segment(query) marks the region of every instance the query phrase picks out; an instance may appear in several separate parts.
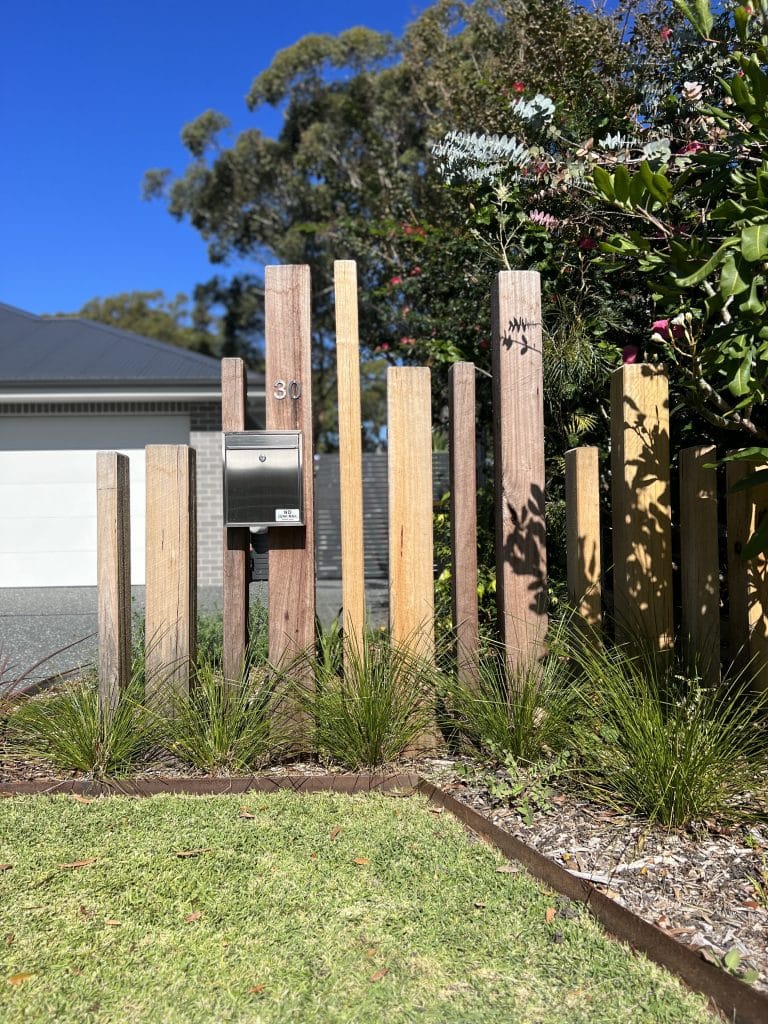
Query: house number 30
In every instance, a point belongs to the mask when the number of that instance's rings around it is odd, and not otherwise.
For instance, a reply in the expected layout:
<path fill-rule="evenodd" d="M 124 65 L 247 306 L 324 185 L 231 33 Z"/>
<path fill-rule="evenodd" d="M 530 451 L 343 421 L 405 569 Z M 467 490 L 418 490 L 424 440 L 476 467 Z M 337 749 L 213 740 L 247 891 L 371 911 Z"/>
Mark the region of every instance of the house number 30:
<path fill-rule="evenodd" d="M 298 400 L 301 396 L 302 387 L 300 381 L 294 380 L 288 382 L 281 380 L 276 380 L 274 383 L 273 397 L 279 401 L 288 397 L 294 400 Z"/>

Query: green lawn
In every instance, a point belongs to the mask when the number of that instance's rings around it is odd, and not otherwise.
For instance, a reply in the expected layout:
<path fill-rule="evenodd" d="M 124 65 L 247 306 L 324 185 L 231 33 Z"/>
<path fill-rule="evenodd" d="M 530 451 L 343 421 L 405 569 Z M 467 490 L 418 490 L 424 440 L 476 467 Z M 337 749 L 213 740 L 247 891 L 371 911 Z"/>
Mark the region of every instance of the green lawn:
<path fill-rule="evenodd" d="M 13 865 L 0 872 L 0 1018 L 4 1022 L 214 1024 L 225 1022 L 291 1022 L 297 1024 L 408 1022 L 535 1024 L 712 1021 L 704 1000 L 687 992 L 667 974 L 606 937 L 587 915 L 564 916 L 557 899 L 521 873 L 498 872 L 505 861 L 485 844 L 469 840 L 461 826 L 447 814 L 434 814 L 421 798 L 282 794 L 268 796 L 115 798 L 83 802 L 67 797 L 0 800 L 0 863 Z"/>

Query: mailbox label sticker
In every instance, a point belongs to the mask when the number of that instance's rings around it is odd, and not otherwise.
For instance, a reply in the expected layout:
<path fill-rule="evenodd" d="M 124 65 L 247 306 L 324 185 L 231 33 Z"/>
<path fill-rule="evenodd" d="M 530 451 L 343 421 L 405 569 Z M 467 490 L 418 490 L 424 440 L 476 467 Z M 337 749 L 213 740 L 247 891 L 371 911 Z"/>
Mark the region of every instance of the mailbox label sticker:
<path fill-rule="evenodd" d="M 300 522 L 300 509 L 275 509 L 275 521 L 279 522 L 296 523 Z"/>

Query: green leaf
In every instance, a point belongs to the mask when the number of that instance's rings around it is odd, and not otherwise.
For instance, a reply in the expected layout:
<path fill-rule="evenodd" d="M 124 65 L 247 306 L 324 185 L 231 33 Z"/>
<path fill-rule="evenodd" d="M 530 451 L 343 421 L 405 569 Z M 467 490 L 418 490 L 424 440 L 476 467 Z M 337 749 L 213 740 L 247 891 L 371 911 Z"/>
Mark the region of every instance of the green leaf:
<path fill-rule="evenodd" d="M 725 240 L 712 256 L 701 266 L 691 274 L 683 278 L 678 278 L 674 281 L 679 288 L 687 288 L 700 283 L 716 268 L 721 259 L 722 254 L 739 243 L 739 239 L 734 237 Z"/>
<path fill-rule="evenodd" d="M 737 261 L 734 253 L 729 253 L 724 260 L 721 271 L 719 291 L 724 301 L 733 296 L 739 294 L 745 291 L 749 288 L 749 283 L 741 275 L 741 260 Z"/>
<path fill-rule="evenodd" d="M 743 228 L 741 234 L 741 248 L 742 254 L 747 261 L 752 262 L 762 259 L 768 254 L 768 224 L 757 224 Z"/>
<path fill-rule="evenodd" d="M 741 957 L 738 951 L 734 949 L 731 949 L 724 955 L 723 962 L 726 968 L 731 971 L 738 969 L 741 961 Z"/>
<path fill-rule="evenodd" d="M 630 181 L 629 192 L 629 198 L 632 205 L 636 206 L 640 205 L 642 200 L 648 195 L 648 191 L 646 183 L 641 173 L 637 172 L 632 177 Z"/>
<path fill-rule="evenodd" d="M 762 459 L 768 462 L 768 447 L 750 447 L 733 452 L 725 456 L 720 460 L 722 464 L 741 460 L 753 461 L 757 459 Z"/>
<path fill-rule="evenodd" d="M 693 0 L 692 5 L 683 0 L 674 0 L 674 4 L 683 14 L 702 37 L 709 38 L 713 27 L 714 19 L 709 6 L 709 0 Z"/>
<path fill-rule="evenodd" d="M 601 167 L 595 167 L 593 174 L 593 181 L 598 189 L 609 201 L 613 201 L 615 197 L 613 185 L 610 175 Z"/>
<path fill-rule="evenodd" d="M 760 299 L 758 293 L 758 285 L 763 284 L 763 279 L 756 275 L 752 280 L 749 295 L 746 300 L 739 304 L 739 313 L 758 316 L 762 314 L 765 310 L 765 305 Z"/>
<path fill-rule="evenodd" d="M 731 199 L 727 199 L 708 215 L 711 220 L 723 219 L 737 220 L 744 216 L 745 212 L 745 207 Z"/>
<path fill-rule="evenodd" d="M 743 491 L 768 482 L 768 468 L 755 471 L 737 482 L 730 488 L 729 493 L 735 493 Z"/>
<path fill-rule="evenodd" d="M 619 164 L 616 168 L 613 178 L 613 186 L 616 201 L 622 204 L 626 204 L 629 198 L 630 190 L 630 181 L 629 174 L 625 165 Z"/>
<path fill-rule="evenodd" d="M 734 396 L 739 397 L 748 394 L 752 368 L 752 351 L 749 350 L 740 364 L 734 376 L 728 385 L 729 390 Z"/>
<path fill-rule="evenodd" d="M 759 974 L 757 970 L 753 968 L 747 968 L 741 975 L 741 981 L 749 985 L 755 984 L 759 978 Z"/>
<path fill-rule="evenodd" d="M 747 29 L 749 21 L 749 17 L 744 7 L 737 7 L 733 13 L 735 26 L 740 40 L 742 43 L 746 42 L 747 36 Z"/>

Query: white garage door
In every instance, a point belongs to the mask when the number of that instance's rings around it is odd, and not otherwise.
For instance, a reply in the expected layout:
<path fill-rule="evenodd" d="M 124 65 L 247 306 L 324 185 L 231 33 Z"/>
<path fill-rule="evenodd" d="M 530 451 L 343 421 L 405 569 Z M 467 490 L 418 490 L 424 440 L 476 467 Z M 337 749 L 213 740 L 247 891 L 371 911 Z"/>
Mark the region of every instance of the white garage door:
<path fill-rule="evenodd" d="M 82 416 L 0 417 L 0 587 L 92 586 L 96 584 L 96 450 L 119 450 L 130 457 L 131 529 L 132 584 L 144 584 L 145 574 L 144 528 L 145 518 L 145 444 L 189 442 L 189 416 L 128 416 L 106 415 Z"/>

